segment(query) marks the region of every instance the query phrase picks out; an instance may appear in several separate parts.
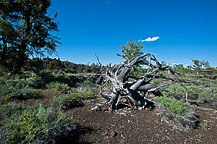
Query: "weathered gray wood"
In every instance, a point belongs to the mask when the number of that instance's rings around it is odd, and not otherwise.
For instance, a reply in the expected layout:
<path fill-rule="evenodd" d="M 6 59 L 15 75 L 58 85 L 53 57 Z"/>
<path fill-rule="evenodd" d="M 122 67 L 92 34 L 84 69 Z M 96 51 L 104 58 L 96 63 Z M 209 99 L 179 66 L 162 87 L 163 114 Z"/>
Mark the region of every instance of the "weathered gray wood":
<path fill-rule="evenodd" d="M 168 85 L 176 83 L 180 83 L 181 86 L 183 86 L 186 91 L 185 97 L 187 102 L 187 95 L 188 95 L 186 87 L 182 84 L 181 83 L 185 83 L 185 81 L 179 80 L 178 76 L 179 74 L 175 72 L 168 66 L 162 66 L 152 54 L 147 53 L 140 56 L 139 56 L 132 60 L 128 60 L 124 63 L 120 64 L 118 68 L 115 65 L 114 67 L 108 66 L 106 71 L 101 71 L 101 76 L 98 81 L 98 82 L 102 82 L 101 86 L 101 90 L 99 95 L 107 100 L 104 103 L 104 105 L 108 105 L 109 109 L 115 110 L 121 98 L 129 98 L 132 104 L 138 108 L 140 106 L 144 106 L 147 102 L 146 96 L 147 96 L 149 92 L 153 92 L 162 88 Z M 138 63 L 146 66 L 150 69 L 140 77 L 131 76 L 130 73 Z M 112 87 L 111 93 L 109 94 L 103 94 L 102 88 L 104 90 L 106 82 L 107 83 L 109 83 Z M 163 78 L 167 83 L 158 84 L 152 83 L 150 82 L 154 79 L 158 79 L 159 78 Z M 173 76 L 173 78 L 168 77 L 163 75 L 159 75 L 157 74 L 161 71 L 169 71 Z M 143 95 L 140 94 L 141 90 L 145 94 Z M 103 106 L 103 104 L 100 104 L 99 107 Z M 99 61 L 98 56 L 97 59 Z"/>

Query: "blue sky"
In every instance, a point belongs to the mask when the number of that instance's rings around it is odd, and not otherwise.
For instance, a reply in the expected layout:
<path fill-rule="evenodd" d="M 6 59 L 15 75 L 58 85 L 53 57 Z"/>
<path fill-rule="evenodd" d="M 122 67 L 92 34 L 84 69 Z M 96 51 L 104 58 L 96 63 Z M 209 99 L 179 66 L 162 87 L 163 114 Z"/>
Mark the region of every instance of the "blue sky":
<path fill-rule="evenodd" d="M 52 5 L 49 10 L 49 12 L 52 16 L 56 12 L 59 14 L 55 21 L 59 23 L 60 34 L 62 45 L 57 48 L 60 59 L 78 63 L 82 63 L 86 64 L 96 62 L 95 52 L 104 64 L 110 63 L 119 63 L 123 60 L 115 54 L 121 52 L 120 45 L 126 45 L 128 40 L 143 40 L 154 37 L 159 37 L 159 39 L 152 41 L 145 41 L 140 43 L 144 45 L 143 51 L 146 52 L 155 54 L 159 61 L 165 61 L 170 64 L 181 63 L 185 65 L 192 64 L 190 59 L 208 60 L 212 66 L 217 66 L 217 0 L 52 0 Z"/>

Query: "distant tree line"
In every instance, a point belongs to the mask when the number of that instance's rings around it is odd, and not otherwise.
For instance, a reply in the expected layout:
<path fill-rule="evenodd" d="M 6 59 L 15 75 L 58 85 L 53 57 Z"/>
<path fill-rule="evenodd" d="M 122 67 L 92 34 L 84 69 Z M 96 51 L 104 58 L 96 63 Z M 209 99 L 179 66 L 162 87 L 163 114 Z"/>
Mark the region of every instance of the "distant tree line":
<path fill-rule="evenodd" d="M 180 73 L 181 74 L 191 73 L 195 73 L 197 75 L 210 75 L 217 74 L 217 67 L 214 67 L 210 66 L 209 62 L 204 60 L 202 60 L 192 59 L 192 61 L 193 65 L 189 65 L 185 67 L 184 68 L 183 64 L 176 64 L 172 66 L 174 70 Z M 166 62 L 163 62 L 161 63 L 166 64 Z"/>
<path fill-rule="evenodd" d="M 78 64 L 67 61 L 62 61 L 58 58 L 59 59 L 54 58 L 54 59 L 48 57 L 46 58 L 42 58 L 44 59 L 38 58 L 28 59 L 25 66 L 23 68 L 26 70 L 33 71 L 36 73 L 38 73 L 43 70 L 48 71 L 67 73 L 96 73 L 100 71 L 101 67 L 99 64 L 97 64 L 93 63 L 89 65 L 85 64 Z"/>

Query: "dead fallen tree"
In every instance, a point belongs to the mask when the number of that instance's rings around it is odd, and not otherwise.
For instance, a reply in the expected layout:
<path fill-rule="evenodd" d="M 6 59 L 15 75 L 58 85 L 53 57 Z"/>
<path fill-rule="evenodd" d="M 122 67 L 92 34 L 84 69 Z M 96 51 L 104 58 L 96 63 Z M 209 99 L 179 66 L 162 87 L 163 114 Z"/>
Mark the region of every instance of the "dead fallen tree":
<path fill-rule="evenodd" d="M 125 105 L 127 105 L 137 109 L 140 108 L 144 108 L 147 104 L 151 102 L 148 98 L 149 94 L 153 94 L 156 96 L 160 96 L 161 94 L 159 90 L 167 91 L 164 87 L 177 83 L 181 85 L 185 90 L 185 94 L 183 95 L 176 95 L 176 99 L 181 99 L 184 95 L 185 102 L 188 102 L 188 93 L 184 83 L 192 83 L 181 80 L 178 78 L 179 74 L 173 71 L 170 66 L 163 66 L 155 57 L 155 56 L 149 53 L 146 53 L 133 59 L 132 60 L 128 59 L 123 63 L 119 65 L 113 66 L 107 66 L 106 70 L 101 69 L 101 73 L 99 78 L 98 78 L 97 82 L 101 89 L 98 96 L 106 100 L 104 102 L 96 103 L 96 107 L 93 108 L 93 110 L 101 108 L 103 106 L 107 106 L 110 111 L 116 110 L 119 103 L 121 99 L 125 99 Z M 132 75 L 132 71 L 136 71 L 135 70 L 139 71 L 140 77 Z M 162 83 L 156 83 L 152 82 L 156 79 L 163 79 Z M 110 91 L 105 92 L 106 86 L 108 83 L 111 87 Z M 137 70 L 138 64 L 141 69 Z M 97 58 L 100 65 L 99 59 Z"/>

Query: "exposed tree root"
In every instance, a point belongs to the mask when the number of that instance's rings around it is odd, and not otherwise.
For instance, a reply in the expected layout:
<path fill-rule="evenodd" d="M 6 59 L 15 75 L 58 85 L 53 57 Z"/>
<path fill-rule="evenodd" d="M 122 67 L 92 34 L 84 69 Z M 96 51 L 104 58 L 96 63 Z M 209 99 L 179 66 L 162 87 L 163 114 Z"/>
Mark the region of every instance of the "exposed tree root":
<path fill-rule="evenodd" d="M 108 109 L 112 111 L 117 109 L 117 105 L 118 105 L 121 99 L 126 99 L 126 101 L 131 101 L 127 104 L 137 109 L 140 107 L 144 108 L 150 101 L 148 97 L 150 93 L 155 94 L 156 97 L 162 95 L 158 90 L 164 90 L 163 88 L 172 84 L 179 83 L 185 90 L 185 101 L 188 102 L 188 93 L 184 83 L 191 83 L 193 82 L 188 82 L 178 79 L 179 74 L 175 72 L 168 66 L 164 66 L 160 64 L 156 58 L 151 54 L 147 53 L 139 56 L 132 60 L 128 60 L 123 63 L 119 65 L 111 66 L 107 66 L 105 70 L 101 69 L 100 76 L 97 81 L 97 83 L 100 87 L 101 91 L 99 92 L 98 96 L 103 98 L 106 100 L 102 103 L 98 103 L 94 109 L 98 109 L 101 107 L 107 105 Z M 131 73 L 137 65 L 145 68 L 140 70 L 140 77 L 137 77 Z M 155 79 L 164 79 L 163 83 L 158 84 L 151 82 Z M 110 85 L 109 92 L 104 90 L 109 88 L 105 85 Z M 98 63 L 101 64 L 97 56 Z M 162 73 L 159 72 L 164 72 L 164 76 Z"/>

